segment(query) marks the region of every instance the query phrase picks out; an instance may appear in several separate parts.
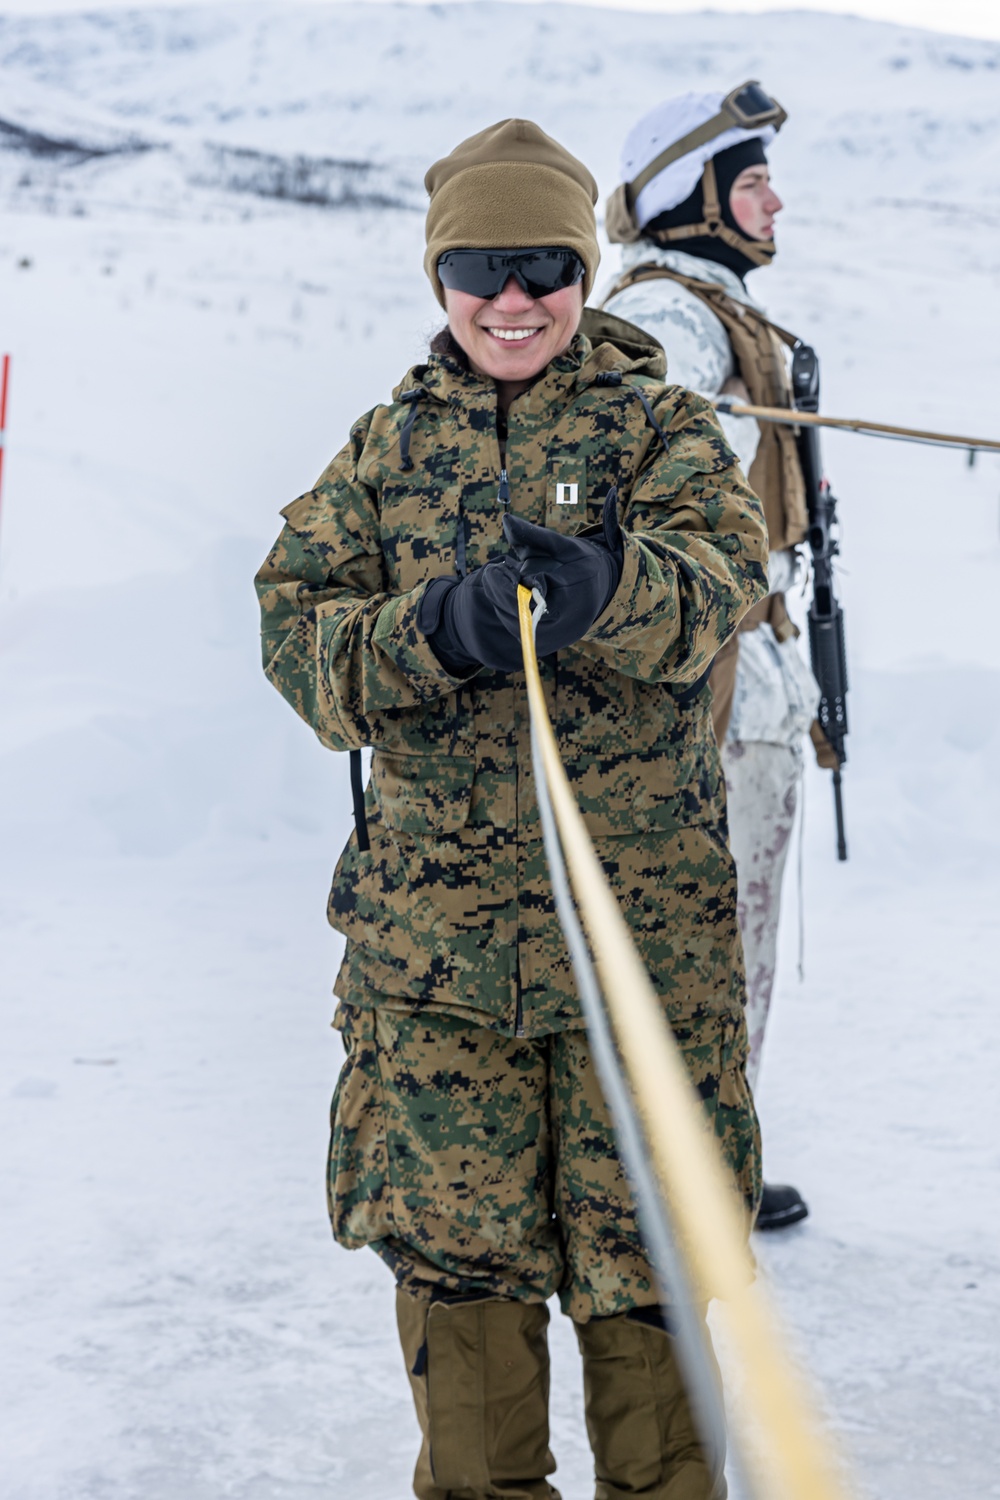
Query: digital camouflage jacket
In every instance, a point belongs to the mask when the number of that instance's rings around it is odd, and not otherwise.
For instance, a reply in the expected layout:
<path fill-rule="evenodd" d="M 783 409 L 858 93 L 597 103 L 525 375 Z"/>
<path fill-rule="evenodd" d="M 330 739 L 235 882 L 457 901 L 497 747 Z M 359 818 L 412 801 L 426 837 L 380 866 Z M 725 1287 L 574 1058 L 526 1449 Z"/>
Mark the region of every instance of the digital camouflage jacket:
<path fill-rule="evenodd" d="M 363 416 L 314 489 L 284 509 L 285 527 L 258 576 L 266 674 L 327 746 L 337 751 L 373 746 L 372 775 L 365 796 L 371 848 L 362 852 L 353 833 L 335 872 L 328 915 L 347 943 L 335 993 L 352 1006 L 436 1007 L 512 1035 L 534 1036 L 583 1024 L 567 955 L 553 907 L 534 790 L 524 676 L 485 671 L 459 681 L 443 670 L 417 625 L 419 601 L 429 579 L 480 565 L 503 548 L 496 387 L 436 354 L 409 372 L 391 401 Z M 511 508 L 531 521 L 572 533 L 596 526 L 609 488 L 619 487 L 625 566 L 617 593 L 582 641 L 541 663 L 548 705 L 568 773 L 602 860 L 674 1026 L 739 1013 L 743 988 L 732 867 L 726 844 L 724 786 L 702 677 L 747 610 L 766 593 L 767 540 L 762 512 L 704 399 L 662 382 L 662 354 L 652 341 L 638 358 L 581 335 L 508 410 L 506 453 Z"/>

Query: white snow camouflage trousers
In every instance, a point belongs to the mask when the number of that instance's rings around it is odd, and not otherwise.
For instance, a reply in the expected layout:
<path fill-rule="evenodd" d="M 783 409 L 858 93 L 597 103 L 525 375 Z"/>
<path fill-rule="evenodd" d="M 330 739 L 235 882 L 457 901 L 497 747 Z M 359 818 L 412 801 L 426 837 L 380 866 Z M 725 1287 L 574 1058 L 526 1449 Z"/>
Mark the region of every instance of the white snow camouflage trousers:
<path fill-rule="evenodd" d="M 743 942 L 747 984 L 747 1022 L 750 1050 L 746 1073 L 752 1089 L 756 1089 L 766 1026 L 774 982 L 782 881 L 796 810 L 803 760 L 800 749 L 761 741 L 726 741 L 722 754 L 728 797 L 730 845 L 737 869 L 738 903 L 737 914 Z"/>

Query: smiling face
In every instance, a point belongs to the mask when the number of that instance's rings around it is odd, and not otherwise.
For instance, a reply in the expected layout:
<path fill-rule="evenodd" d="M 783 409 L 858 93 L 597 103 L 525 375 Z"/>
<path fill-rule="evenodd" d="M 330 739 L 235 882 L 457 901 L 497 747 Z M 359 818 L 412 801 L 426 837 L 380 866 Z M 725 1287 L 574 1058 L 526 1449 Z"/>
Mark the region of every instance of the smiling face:
<path fill-rule="evenodd" d="M 774 238 L 774 218 L 783 208 L 782 202 L 771 186 L 768 168 L 762 164 L 748 167 L 737 176 L 730 191 L 730 208 L 733 218 L 744 234 L 753 239 L 769 240 Z"/>
<path fill-rule="evenodd" d="M 527 387 L 550 362 L 568 348 L 578 328 L 583 308 L 583 291 L 580 283 L 535 299 L 523 290 L 513 275 L 495 299 L 480 298 L 452 288 L 443 289 L 451 334 L 467 355 L 473 372 L 496 381 L 502 400 L 507 402 Z"/>

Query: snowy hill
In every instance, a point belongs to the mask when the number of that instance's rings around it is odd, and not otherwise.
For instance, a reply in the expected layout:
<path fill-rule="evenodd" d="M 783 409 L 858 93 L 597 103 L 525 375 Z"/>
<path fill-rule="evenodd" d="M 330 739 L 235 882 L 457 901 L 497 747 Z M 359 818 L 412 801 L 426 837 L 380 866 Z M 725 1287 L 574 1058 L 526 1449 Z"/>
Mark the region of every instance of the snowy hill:
<path fill-rule="evenodd" d="M 796 121 L 778 154 L 790 181 L 822 205 L 824 177 L 850 181 L 850 204 L 893 208 L 910 199 L 931 216 L 996 213 L 1000 204 L 997 129 L 1000 44 L 951 38 L 843 18 L 798 14 L 757 18 L 703 14 L 667 17 L 539 5 L 512 11 L 503 5 L 332 7 L 254 5 L 26 19 L 0 17 L 0 63 L 5 77 L 3 116 L 48 117 L 54 135 L 73 137 L 61 122 L 80 113 L 111 113 L 133 140 L 177 152 L 227 148 L 398 166 L 418 187 L 428 161 L 451 147 L 456 133 L 517 109 L 578 143 L 601 182 L 613 182 L 619 142 L 633 117 L 635 102 L 739 73 L 762 72 Z"/>
<path fill-rule="evenodd" d="M 775 317 L 818 345 L 829 412 L 996 436 L 1000 248 L 1000 46 L 823 15 L 670 17 L 552 6 L 271 5 L 0 19 L 0 349 L 14 356 L 0 547 L 0 888 L 5 1048 L 0 1124 L 12 1147 L 0 1176 L 0 1213 L 21 1227 L 0 1252 L 11 1347 L 4 1380 L 6 1492 L 25 1500 L 338 1495 L 400 1500 L 414 1441 L 382 1270 L 328 1248 L 322 1200 L 323 1116 L 339 1050 L 323 1038 L 336 951 L 322 919 L 326 880 L 350 821 L 346 765 L 321 751 L 260 676 L 251 576 L 279 527 L 278 509 L 311 484 L 357 415 L 384 397 L 441 319 L 421 273 L 423 170 L 465 134 L 507 114 L 528 114 L 585 158 L 607 192 L 632 117 L 670 91 L 761 77 L 790 111 L 771 161 L 784 200 L 778 261 L 750 284 Z M 852 688 L 847 800 L 851 863 L 834 865 L 828 778 L 810 773 L 805 841 L 807 984 L 794 979 L 794 891 L 789 892 L 785 963 L 762 1098 L 771 1175 L 794 1177 L 814 1207 L 805 1228 L 760 1252 L 872 1492 L 887 1500 L 938 1500 L 995 1486 L 1000 1267 L 996 1252 L 996 938 L 1000 725 L 998 462 L 830 434 L 823 449 L 841 503 Z M 587 1472 L 572 1356 L 557 1331 L 556 1435 L 565 1500 L 583 1500 Z"/>

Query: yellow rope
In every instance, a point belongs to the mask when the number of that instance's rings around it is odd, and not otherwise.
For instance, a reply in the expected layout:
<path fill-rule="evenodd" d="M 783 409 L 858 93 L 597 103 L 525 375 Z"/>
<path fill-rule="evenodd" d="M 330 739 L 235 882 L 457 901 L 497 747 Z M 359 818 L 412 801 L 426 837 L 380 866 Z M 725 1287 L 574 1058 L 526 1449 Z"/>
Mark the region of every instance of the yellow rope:
<path fill-rule="evenodd" d="M 781 1347 L 776 1320 L 759 1285 L 753 1282 L 741 1215 L 734 1190 L 653 988 L 598 860 L 566 776 L 547 711 L 535 651 L 529 589 L 518 589 L 519 620 L 531 719 L 572 889 L 595 962 L 614 1035 L 644 1127 L 658 1184 L 693 1286 L 720 1298 L 720 1313 L 745 1378 L 744 1405 L 756 1439 L 743 1455 L 756 1500 L 846 1500 L 831 1450 L 810 1407 L 802 1376 Z M 766 1453 L 766 1472 L 756 1450 Z"/>

